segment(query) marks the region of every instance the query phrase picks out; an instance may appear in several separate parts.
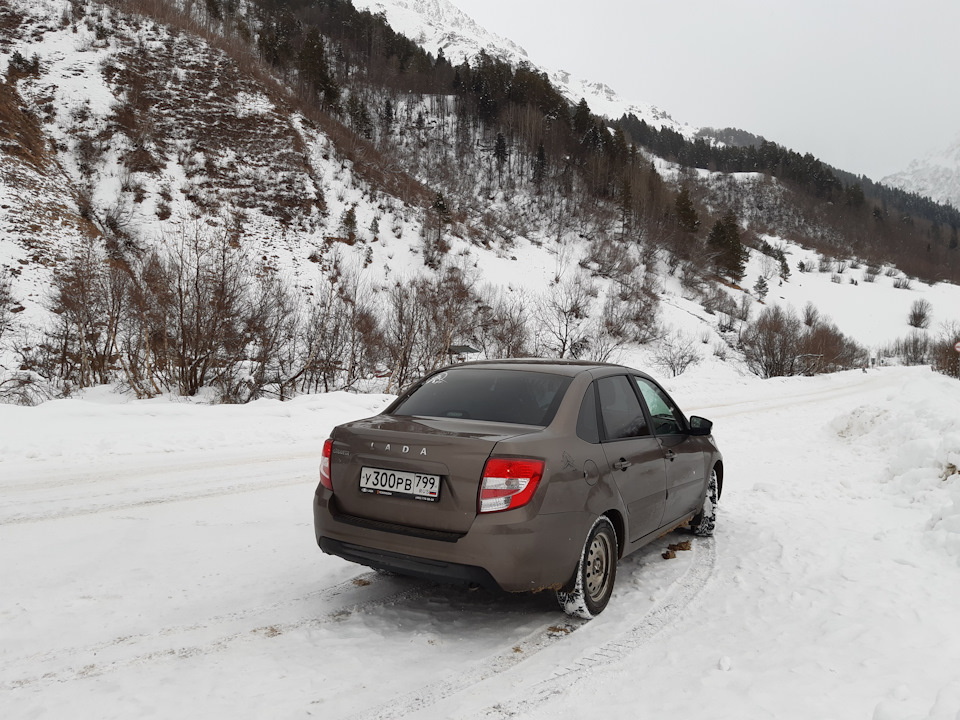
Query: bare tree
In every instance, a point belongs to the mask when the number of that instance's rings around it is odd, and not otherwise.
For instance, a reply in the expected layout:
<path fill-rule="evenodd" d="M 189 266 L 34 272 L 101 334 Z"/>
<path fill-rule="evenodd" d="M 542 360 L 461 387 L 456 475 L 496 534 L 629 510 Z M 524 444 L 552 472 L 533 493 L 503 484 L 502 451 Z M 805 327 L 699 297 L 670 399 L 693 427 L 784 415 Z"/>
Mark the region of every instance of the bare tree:
<path fill-rule="evenodd" d="M 488 286 L 479 291 L 478 321 L 475 326 L 472 338 L 487 358 L 500 358 L 523 357 L 529 354 L 530 338 L 529 321 L 526 296 L 505 293 L 502 289 Z"/>
<path fill-rule="evenodd" d="M 540 297 L 536 310 L 543 349 L 548 355 L 559 358 L 578 358 L 584 355 L 589 348 L 591 331 L 589 318 L 591 304 L 596 292 L 589 280 L 583 274 L 578 274 L 554 286 Z"/>

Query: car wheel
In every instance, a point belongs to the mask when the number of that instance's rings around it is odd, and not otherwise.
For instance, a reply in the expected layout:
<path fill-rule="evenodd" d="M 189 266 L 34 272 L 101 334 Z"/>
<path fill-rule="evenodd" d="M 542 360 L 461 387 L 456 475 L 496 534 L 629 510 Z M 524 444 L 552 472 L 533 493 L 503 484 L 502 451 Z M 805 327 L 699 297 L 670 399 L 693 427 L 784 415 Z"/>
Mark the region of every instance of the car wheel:
<path fill-rule="evenodd" d="M 618 547 L 616 533 L 609 519 L 602 515 L 593 525 L 584 545 L 572 585 L 573 591 L 557 591 L 557 598 L 561 608 L 569 615 L 589 619 L 599 614 L 606 606 L 612 594 L 615 581 L 618 556 Z"/>
<path fill-rule="evenodd" d="M 716 520 L 716 509 L 718 501 L 718 478 L 716 468 L 711 470 L 703 505 L 700 511 L 690 522 L 690 529 L 696 536 L 713 536 Z"/>

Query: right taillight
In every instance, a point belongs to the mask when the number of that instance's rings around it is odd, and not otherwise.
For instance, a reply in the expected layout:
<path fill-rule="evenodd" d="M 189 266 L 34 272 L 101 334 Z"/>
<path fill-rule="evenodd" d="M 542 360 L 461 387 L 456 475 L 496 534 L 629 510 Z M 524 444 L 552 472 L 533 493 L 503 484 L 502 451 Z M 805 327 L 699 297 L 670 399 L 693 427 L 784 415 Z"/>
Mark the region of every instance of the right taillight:
<path fill-rule="evenodd" d="M 526 504 L 532 497 L 543 474 L 544 464 L 543 460 L 506 458 L 489 458 L 485 465 L 478 498 L 478 511 L 482 513 L 497 512 L 516 508 Z"/>
<path fill-rule="evenodd" d="M 331 471 L 332 439 L 328 439 L 324 442 L 320 464 L 320 481 L 322 486 L 332 491 L 333 487 L 330 471 Z"/>

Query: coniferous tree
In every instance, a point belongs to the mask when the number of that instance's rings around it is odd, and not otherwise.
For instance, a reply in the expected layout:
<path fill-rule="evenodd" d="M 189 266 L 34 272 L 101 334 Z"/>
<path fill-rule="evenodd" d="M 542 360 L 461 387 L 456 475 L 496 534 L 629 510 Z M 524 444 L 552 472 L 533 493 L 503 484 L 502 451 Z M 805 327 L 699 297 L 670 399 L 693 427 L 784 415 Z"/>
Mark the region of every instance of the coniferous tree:
<path fill-rule="evenodd" d="M 685 232 L 692 234 L 697 232 L 701 223 L 697 212 L 690 197 L 688 185 L 684 184 L 677 196 L 675 202 L 675 210 L 679 227 Z"/>
<path fill-rule="evenodd" d="M 594 128 L 590 113 L 590 109 L 585 99 L 582 98 L 576 107 L 573 117 L 573 129 L 576 137 L 579 142 L 583 142 L 588 133 Z"/>
<path fill-rule="evenodd" d="M 758 299 L 762 302 L 765 298 L 769 291 L 769 286 L 767 280 L 762 275 L 758 277 L 753 289 L 756 294 Z"/>
<path fill-rule="evenodd" d="M 533 169 L 533 181 L 539 192 L 546 177 L 547 161 L 544 145 L 541 141 L 538 145 L 537 153 Z"/>
<path fill-rule="evenodd" d="M 452 217 L 442 193 L 438 191 L 431 206 L 437 217 L 437 245 L 441 245 L 444 226 L 452 222 Z"/>
<path fill-rule="evenodd" d="M 502 133 L 498 132 L 496 137 L 494 151 L 494 157 L 497 164 L 498 174 L 498 185 L 502 188 L 502 180 L 503 168 L 508 156 L 506 141 Z"/>
<path fill-rule="evenodd" d="M 728 276 L 735 281 L 742 279 L 745 269 L 746 254 L 740 240 L 739 222 L 735 213 L 731 210 L 715 223 L 708 237 L 708 245 L 716 255 L 715 264 L 717 272 Z"/>

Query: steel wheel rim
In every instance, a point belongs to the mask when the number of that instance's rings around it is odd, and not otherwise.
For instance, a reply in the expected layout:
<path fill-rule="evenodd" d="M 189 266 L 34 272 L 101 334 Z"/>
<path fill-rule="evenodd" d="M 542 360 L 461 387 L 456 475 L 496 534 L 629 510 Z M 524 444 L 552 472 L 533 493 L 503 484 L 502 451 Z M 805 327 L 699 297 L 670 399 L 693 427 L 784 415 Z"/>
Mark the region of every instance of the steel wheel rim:
<path fill-rule="evenodd" d="M 592 540 L 585 560 L 584 577 L 585 590 L 592 601 L 596 601 L 602 598 L 608 591 L 610 580 L 610 565 L 612 557 L 612 548 L 606 533 L 598 533 Z"/>

